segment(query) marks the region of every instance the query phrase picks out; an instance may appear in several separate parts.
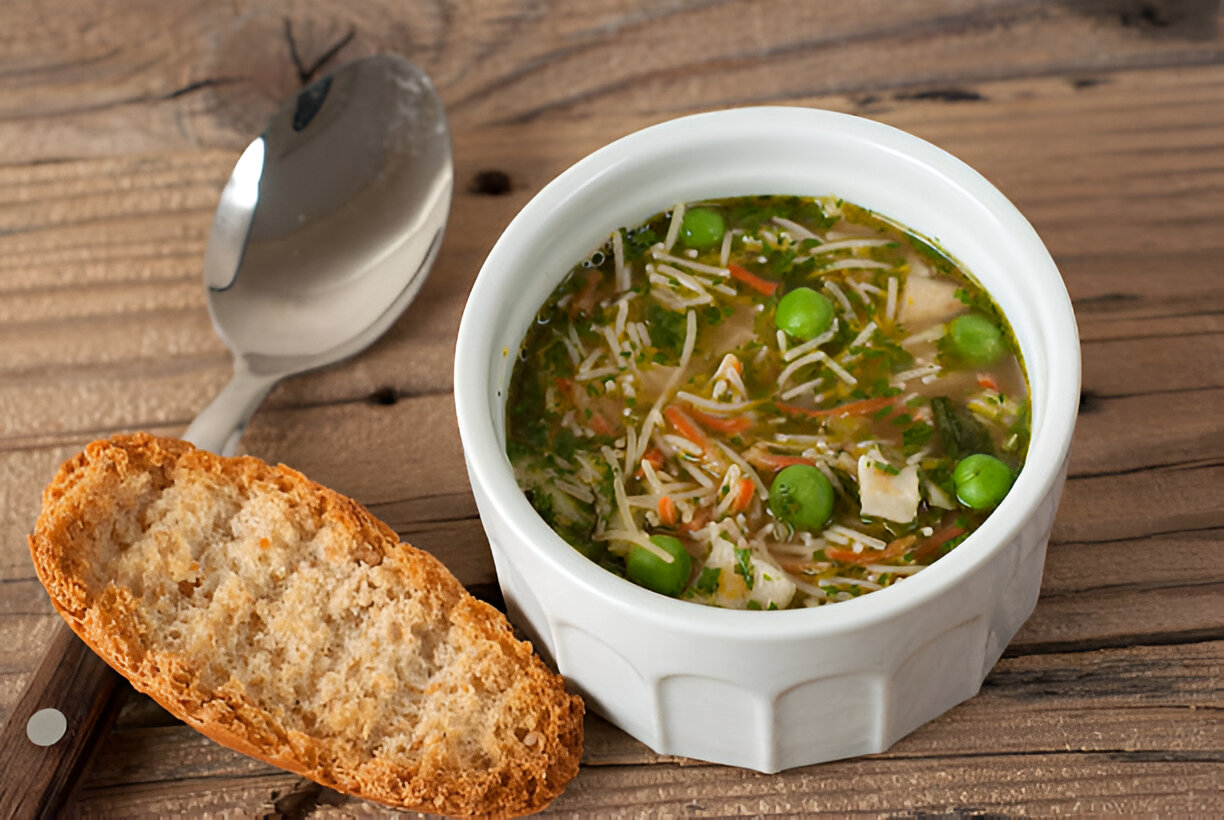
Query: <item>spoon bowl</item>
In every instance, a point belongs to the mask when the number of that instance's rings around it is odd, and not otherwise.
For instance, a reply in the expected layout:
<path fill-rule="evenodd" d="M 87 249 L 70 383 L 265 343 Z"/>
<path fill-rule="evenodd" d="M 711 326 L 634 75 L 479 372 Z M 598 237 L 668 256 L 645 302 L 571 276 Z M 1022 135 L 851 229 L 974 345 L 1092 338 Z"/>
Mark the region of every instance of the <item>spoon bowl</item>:
<path fill-rule="evenodd" d="M 234 354 L 234 378 L 190 426 L 183 437 L 203 448 L 227 455 L 235 451 L 247 421 L 276 381 L 334 363 L 362 351 L 390 327 L 420 289 L 437 252 L 449 210 L 453 184 L 451 146 L 443 107 L 425 73 L 409 62 L 387 54 L 358 59 L 306 88 L 274 114 L 266 129 L 242 154 L 221 196 L 205 254 L 204 273 L 213 324 Z"/>

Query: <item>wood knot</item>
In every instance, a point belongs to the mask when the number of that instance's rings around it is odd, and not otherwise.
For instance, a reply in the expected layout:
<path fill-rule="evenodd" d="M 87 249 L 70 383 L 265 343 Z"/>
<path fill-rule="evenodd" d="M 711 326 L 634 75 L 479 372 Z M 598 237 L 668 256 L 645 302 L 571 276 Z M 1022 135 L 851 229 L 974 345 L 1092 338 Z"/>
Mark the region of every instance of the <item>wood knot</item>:
<path fill-rule="evenodd" d="M 510 178 L 505 172 L 494 169 L 481 170 L 474 176 L 471 187 L 471 192 L 479 195 L 500 196 L 509 193 L 512 188 L 512 183 Z"/>
<path fill-rule="evenodd" d="M 399 398 L 398 392 L 394 387 L 388 386 L 384 386 L 374 391 L 368 398 L 370 402 L 377 405 L 388 406 L 396 404 Z"/>

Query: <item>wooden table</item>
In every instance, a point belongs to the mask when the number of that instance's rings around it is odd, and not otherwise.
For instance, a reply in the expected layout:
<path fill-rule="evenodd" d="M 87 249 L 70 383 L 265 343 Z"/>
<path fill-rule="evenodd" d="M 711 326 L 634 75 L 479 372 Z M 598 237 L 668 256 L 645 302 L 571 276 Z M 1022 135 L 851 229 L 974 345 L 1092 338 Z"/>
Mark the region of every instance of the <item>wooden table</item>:
<path fill-rule="evenodd" d="M 1051 540 L 1039 606 L 976 696 L 878 755 L 769 775 L 659 756 L 592 716 L 582 772 L 551 809 L 563 815 L 626 811 L 681 815 L 853 812 L 917 814 L 1133 812 L 1224 813 L 1221 673 L 1224 645 L 1224 16 L 1216 0 L 1041 2 L 627 2 L 304 0 L 300 3 L 10 0 L 0 3 L 0 585 L 0 719 L 12 708 L 57 624 L 24 545 L 45 483 L 59 463 L 92 439 L 135 428 L 176 435 L 227 380 L 230 356 L 208 322 L 200 265 L 217 196 L 238 154 L 282 97 L 343 60 L 382 50 L 402 54 L 428 69 L 450 111 L 458 184 L 448 232 L 433 274 L 415 304 L 384 340 L 351 364 L 282 384 L 256 416 L 242 444 L 246 452 L 287 463 L 366 504 L 410 542 L 435 552 L 476 594 L 496 597 L 493 569 L 463 467 L 451 396 L 451 362 L 460 309 L 483 258 L 508 220 L 549 179 L 594 148 L 637 128 L 688 112 L 747 104 L 796 104 L 856 113 L 906 129 L 960 156 L 999 186 L 1031 220 L 1061 266 L 1082 330 L 1083 394 L 1068 483 Z M 211 743 L 133 692 L 68 804 L 75 814 L 200 813 L 349 815 L 383 812 Z"/>

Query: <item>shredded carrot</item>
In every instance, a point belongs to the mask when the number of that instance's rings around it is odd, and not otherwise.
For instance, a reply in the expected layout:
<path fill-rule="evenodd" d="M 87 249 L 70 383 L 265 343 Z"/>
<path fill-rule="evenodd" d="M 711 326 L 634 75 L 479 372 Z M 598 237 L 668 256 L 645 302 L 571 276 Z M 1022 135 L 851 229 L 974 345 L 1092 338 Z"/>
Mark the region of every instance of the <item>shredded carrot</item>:
<path fill-rule="evenodd" d="M 881 550 L 866 548 L 860 553 L 833 547 L 825 547 L 824 552 L 828 558 L 842 562 L 862 565 L 892 560 L 901 557 L 916 542 L 917 538 L 913 533 L 896 539 Z"/>
<path fill-rule="evenodd" d="M 797 456 L 792 456 L 758 451 L 745 456 L 748 461 L 755 467 L 772 470 L 779 470 L 788 466 L 799 464 L 811 466 L 815 463 L 813 459 Z"/>
<path fill-rule="evenodd" d="M 731 508 L 732 511 L 737 513 L 746 511 L 751 502 L 754 490 L 754 486 L 753 482 L 750 478 L 744 477 L 738 483 L 736 490 L 737 494 Z"/>
<path fill-rule="evenodd" d="M 660 523 L 666 526 L 674 526 L 678 519 L 678 514 L 676 506 L 670 496 L 662 495 L 658 502 L 658 511 Z"/>
<path fill-rule="evenodd" d="M 652 447 L 643 454 L 642 461 L 649 462 L 655 470 L 661 469 L 664 463 L 665 459 L 663 452 L 658 447 Z M 639 466 L 634 476 L 640 479 L 644 476 L 644 470 Z"/>
<path fill-rule="evenodd" d="M 931 559 L 943 545 L 966 532 L 966 528 L 953 521 L 935 532 L 914 549 L 914 557 L 917 562 L 924 563 Z"/>
<path fill-rule="evenodd" d="M 728 265 L 728 267 L 731 277 L 736 279 L 751 287 L 764 295 L 769 296 L 773 294 L 778 287 L 778 283 L 764 279 L 748 271 L 742 267 L 733 263 Z"/>
<path fill-rule="evenodd" d="M 589 313 L 595 304 L 595 294 L 601 277 L 598 271 L 592 270 L 587 272 L 587 279 L 582 289 L 574 295 L 569 304 L 568 309 L 569 316 L 571 320 L 580 314 Z"/>
<path fill-rule="evenodd" d="M 709 448 L 709 440 L 695 421 L 681 408 L 675 405 L 671 405 L 664 410 L 664 415 L 680 434 L 698 446 L 704 454 Z"/>
<path fill-rule="evenodd" d="M 593 412 L 589 420 L 591 429 L 601 436 L 611 436 L 614 432 L 612 427 L 605 417 L 600 412 Z"/>
<path fill-rule="evenodd" d="M 731 361 L 731 366 L 741 377 L 743 373 L 743 365 L 739 358 L 733 354 L 729 354 Z"/>
<path fill-rule="evenodd" d="M 988 374 L 984 373 L 979 373 L 977 377 L 977 384 L 982 388 L 991 390 L 996 392 L 1000 392 L 997 382 Z"/>
<path fill-rule="evenodd" d="M 752 425 L 751 419 L 745 416 L 726 418 L 702 412 L 690 406 L 688 411 L 695 420 L 705 427 L 728 433 L 740 433 Z"/>
<path fill-rule="evenodd" d="M 836 407 L 822 410 L 813 410 L 782 402 L 775 403 L 780 410 L 788 415 L 812 418 L 844 417 L 854 415 L 866 415 L 890 405 L 896 401 L 896 397 L 877 397 L 846 403 Z"/>

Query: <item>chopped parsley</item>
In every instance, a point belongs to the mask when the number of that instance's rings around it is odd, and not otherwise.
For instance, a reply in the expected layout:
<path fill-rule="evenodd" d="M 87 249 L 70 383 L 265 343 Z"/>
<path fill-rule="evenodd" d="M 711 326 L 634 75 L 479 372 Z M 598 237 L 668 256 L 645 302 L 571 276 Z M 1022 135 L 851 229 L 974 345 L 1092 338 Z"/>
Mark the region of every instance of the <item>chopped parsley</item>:
<path fill-rule="evenodd" d="M 736 547 L 734 551 L 737 561 L 735 572 L 744 578 L 746 585 L 749 590 L 753 589 L 755 582 L 755 577 L 750 549 Z"/>
<path fill-rule="evenodd" d="M 721 568 L 713 567 L 705 567 L 699 575 L 694 585 L 695 589 L 704 593 L 711 594 L 715 592 L 722 572 Z"/>

